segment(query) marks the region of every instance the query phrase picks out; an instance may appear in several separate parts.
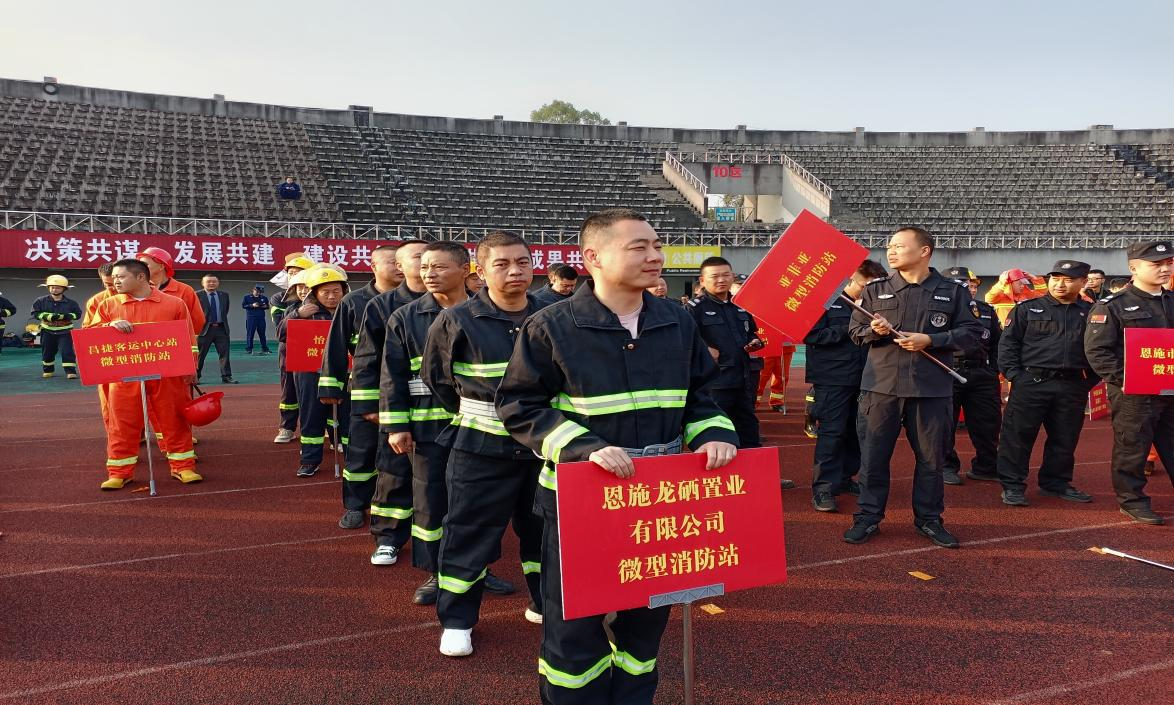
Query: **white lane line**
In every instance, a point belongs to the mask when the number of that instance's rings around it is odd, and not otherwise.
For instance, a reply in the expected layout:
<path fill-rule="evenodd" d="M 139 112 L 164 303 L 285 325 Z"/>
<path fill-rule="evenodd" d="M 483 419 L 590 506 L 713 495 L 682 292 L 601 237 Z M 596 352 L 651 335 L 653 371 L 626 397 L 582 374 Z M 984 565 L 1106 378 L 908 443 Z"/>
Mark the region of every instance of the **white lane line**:
<path fill-rule="evenodd" d="M 241 493 L 279 489 L 337 484 L 340 480 L 325 480 L 321 481 L 303 482 L 288 484 L 243 488 L 238 488 L 200 492 L 190 492 L 181 494 L 129 497 L 123 499 L 101 500 L 68 504 L 58 504 L 0 510 L 0 515 L 6 514 L 39 511 L 51 511 L 61 509 L 107 505 L 146 501 L 155 501 L 225 494 Z"/>
<path fill-rule="evenodd" d="M 1174 668 L 1174 659 L 1169 659 L 1164 661 L 1156 662 L 1108 674 L 1099 678 L 1073 682 L 1033 691 L 1029 691 L 992 701 L 987 705 L 1011 705 L 1034 702 L 1051 699 L 1063 695 L 1117 682 L 1148 673 Z"/>

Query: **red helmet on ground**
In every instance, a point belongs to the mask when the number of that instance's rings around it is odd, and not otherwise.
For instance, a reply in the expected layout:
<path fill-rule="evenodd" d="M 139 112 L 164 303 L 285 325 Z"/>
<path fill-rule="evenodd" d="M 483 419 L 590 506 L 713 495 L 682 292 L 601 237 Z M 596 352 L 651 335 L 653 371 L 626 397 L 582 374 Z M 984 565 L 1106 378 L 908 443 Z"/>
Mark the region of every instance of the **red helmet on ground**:
<path fill-rule="evenodd" d="M 158 261 L 164 268 L 166 274 L 169 278 L 174 276 L 174 268 L 172 256 L 166 251 L 157 247 L 148 247 L 137 253 L 136 259 L 140 259 L 144 256 L 148 256 Z"/>
<path fill-rule="evenodd" d="M 204 394 L 189 402 L 183 409 L 182 413 L 187 422 L 194 426 L 204 426 L 216 420 L 222 414 L 221 399 L 225 393 L 218 391 Z"/>

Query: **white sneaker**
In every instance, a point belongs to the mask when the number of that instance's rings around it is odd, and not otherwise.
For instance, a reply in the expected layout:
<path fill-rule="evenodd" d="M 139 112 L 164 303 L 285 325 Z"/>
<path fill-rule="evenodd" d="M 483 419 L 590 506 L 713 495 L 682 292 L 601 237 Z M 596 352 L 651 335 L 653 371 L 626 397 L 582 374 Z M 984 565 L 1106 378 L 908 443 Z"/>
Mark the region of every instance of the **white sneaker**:
<path fill-rule="evenodd" d="M 399 551 L 395 546 L 387 545 L 379 545 L 371 555 L 370 560 L 371 564 L 385 566 L 394 565 L 397 561 Z"/>
<path fill-rule="evenodd" d="M 527 607 L 524 613 L 525 618 L 528 622 L 536 624 L 543 624 L 543 614 L 537 612 L 531 607 Z"/>
<path fill-rule="evenodd" d="M 472 629 L 449 629 L 445 628 L 442 634 L 439 650 L 444 655 L 452 657 L 461 657 L 471 655 L 473 652 L 471 637 Z"/>
<path fill-rule="evenodd" d="M 292 431 L 285 429 L 281 429 L 273 441 L 279 444 L 292 442 L 296 438 L 296 434 Z"/>

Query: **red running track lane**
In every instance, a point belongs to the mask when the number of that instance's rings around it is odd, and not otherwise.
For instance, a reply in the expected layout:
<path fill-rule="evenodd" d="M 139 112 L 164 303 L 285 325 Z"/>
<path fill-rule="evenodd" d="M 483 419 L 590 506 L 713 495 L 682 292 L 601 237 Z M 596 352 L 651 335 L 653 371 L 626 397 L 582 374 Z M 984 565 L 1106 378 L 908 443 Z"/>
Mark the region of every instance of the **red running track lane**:
<path fill-rule="evenodd" d="M 411 592 L 422 577 L 408 562 L 384 569 L 369 565 L 370 536 L 336 528 L 341 502 L 329 465 L 309 481 L 296 479 L 297 447 L 273 445 L 276 397 L 273 387 L 243 386 L 227 389 L 226 418 L 197 433 L 204 484 L 181 486 L 156 467 L 161 496 L 98 492 L 105 446 L 93 393 L 20 397 L 21 407 L 6 407 L 0 428 L 5 463 L 0 471 L 0 589 L 5 607 L 0 656 L 0 703 L 58 704 L 155 703 L 537 703 L 535 665 L 541 628 L 523 621 L 525 597 L 486 597 L 472 658 L 456 661 L 439 655 L 435 611 L 410 604 Z M 966 544 L 960 552 L 937 549 L 912 532 L 908 492 L 913 460 L 906 445 L 897 448 L 890 511 L 880 534 L 865 546 L 847 546 L 838 538 L 850 522 L 851 498 L 841 498 L 841 514 L 819 514 L 809 507 L 810 441 L 801 432 L 801 415 L 763 412 L 764 432 L 801 488 L 784 492 L 790 582 L 715 599 L 723 614 L 697 613 L 698 703 L 1021 703 L 1078 704 L 1153 703 L 1174 701 L 1174 575 L 1151 567 L 1086 551 L 1101 544 L 1174 564 L 1172 527 L 1142 527 L 1117 514 L 1107 476 L 1111 434 L 1106 420 L 1087 424 L 1080 448 L 1076 484 L 1096 497 L 1090 506 L 1030 495 L 1033 505 L 1023 510 L 1001 506 L 997 485 L 975 483 L 947 488 L 947 524 Z M 679 609 L 664 639 L 658 704 L 682 701 Z M 494 571 L 522 585 L 514 537 L 507 533 L 504 556 Z M 1155 476 L 1150 485 L 1159 512 L 1174 515 L 1174 494 L 1164 476 Z M 792 409 L 801 409 L 802 386 L 790 389 Z M 958 441 L 965 463 L 970 446 L 962 433 Z M 936 576 L 931 582 L 914 579 L 909 570 Z"/>

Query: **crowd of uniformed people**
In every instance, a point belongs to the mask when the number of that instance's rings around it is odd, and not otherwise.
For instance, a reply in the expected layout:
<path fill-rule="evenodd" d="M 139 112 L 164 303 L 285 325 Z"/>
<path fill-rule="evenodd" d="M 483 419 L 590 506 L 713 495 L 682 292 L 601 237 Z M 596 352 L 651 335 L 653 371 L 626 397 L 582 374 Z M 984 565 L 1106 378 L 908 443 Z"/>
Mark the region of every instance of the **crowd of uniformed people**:
<path fill-rule="evenodd" d="M 347 271 L 294 254 L 287 258 L 269 303 L 283 360 L 290 320 L 331 320 L 320 372 L 281 372 L 278 443 L 300 441 L 299 477 L 315 476 L 329 448 L 343 452 L 341 528 L 370 527 L 373 565 L 393 565 L 409 541 L 412 564 L 424 573 L 412 601 L 436 607 L 441 625 L 440 652 L 453 657 L 469 655 L 483 592 L 512 593 L 516 587 L 488 570 L 501 556 L 501 537 L 512 523 L 530 601 L 524 618 L 541 625 L 540 691 L 544 703 L 651 702 L 657 681 L 656 659 L 669 608 L 625 610 L 605 618 L 562 618 L 556 497 L 558 463 L 589 460 L 621 478 L 633 476 L 632 458 L 690 451 L 705 454 L 710 470 L 732 461 L 737 449 L 761 446 L 756 403 L 771 375 L 785 379 L 790 365 L 751 356 L 763 343 L 756 320 L 730 298 L 738 283 L 730 262 L 715 256 L 701 264 L 698 294 L 682 303 L 666 298 L 659 239 L 643 215 L 615 208 L 587 217 L 579 234 L 587 282 L 571 267 L 553 267 L 545 287 L 532 293 L 533 263 L 527 242 L 510 232 L 496 231 L 477 243 L 474 267 L 462 243 L 410 241 L 373 249 L 370 282 L 355 287 Z M 1124 327 L 1174 328 L 1171 242 L 1140 242 L 1126 249 L 1132 282 L 1109 294 L 1087 263 L 1062 259 L 1042 278 L 1017 270 L 1005 273 L 983 302 L 975 298 L 979 281 L 965 266 L 932 269 L 933 236 L 910 226 L 892 233 L 886 264 L 865 260 L 805 339 L 809 435 L 815 436 L 811 490 L 814 509 L 834 513 L 840 494 L 857 495 L 856 512 L 843 540 L 861 544 L 877 534 L 889 500 L 891 458 L 902 428 L 914 454 L 912 501 L 915 530 L 940 547 L 960 545 L 944 524 L 945 486 L 962 484 L 964 478 L 1001 484 L 1004 505 L 1026 506 L 1030 455 L 1041 427 L 1048 434 L 1036 480 L 1039 495 L 1083 503 L 1092 498 L 1073 485 L 1074 456 L 1090 388 L 1106 380 L 1114 427 L 1112 479 L 1121 511 L 1140 523 L 1162 524 L 1144 489 L 1155 456 L 1174 480 L 1174 396 L 1123 394 Z M 173 274 L 168 253 L 152 248 L 100 271 L 107 288 L 81 307 L 62 303 L 67 280 L 49 277 L 49 295 L 33 308 L 46 324 L 46 353 L 69 350 L 53 333 L 75 319 L 128 331 L 138 322 L 186 318 L 199 330 L 203 311 Z M 99 389 L 109 439 L 105 490 L 132 482 L 143 424 L 137 384 L 113 383 Z M 175 478 L 198 482 L 191 429 L 176 410 L 191 398 L 185 379 L 146 382 L 151 419 Z M 975 455 L 966 472 L 953 443 L 962 418 Z M 777 385 L 769 405 L 783 411 Z"/>

